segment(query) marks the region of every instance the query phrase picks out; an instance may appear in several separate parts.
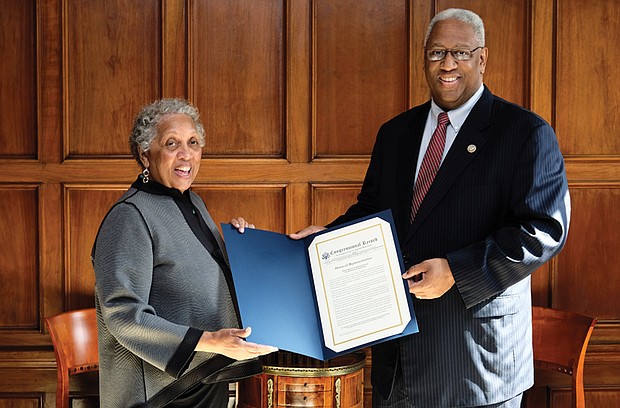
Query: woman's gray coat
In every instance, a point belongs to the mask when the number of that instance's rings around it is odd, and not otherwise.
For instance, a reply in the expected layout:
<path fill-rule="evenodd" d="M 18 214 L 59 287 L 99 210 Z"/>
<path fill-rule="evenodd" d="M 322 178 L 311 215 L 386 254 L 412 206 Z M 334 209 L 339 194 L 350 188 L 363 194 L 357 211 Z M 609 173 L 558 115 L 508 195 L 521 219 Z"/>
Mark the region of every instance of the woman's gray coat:
<path fill-rule="evenodd" d="M 193 192 L 182 193 L 154 183 L 144 184 L 139 179 L 115 204 L 102 222 L 92 253 L 93 263 L 96 277 L 96 306 L 98 315 L 100 368 L 100 399 L 102 408 L 126 408 L 142 403 L 166 386 L 201 363 L 214 357 L 214 354 L 193 352 L 203 331 L 215 331 L 222 328 L 239 327 L 238 319 L 225 274 L 190 227 L 194 220 L 181 210 L 183 206 L 198 211 L 223 250 L 222 239 L 201 198 Z M 256 373 L 260 368 L 255 360 L 235 363 L 220 372 L 219 378 L 223 380 Z"/>

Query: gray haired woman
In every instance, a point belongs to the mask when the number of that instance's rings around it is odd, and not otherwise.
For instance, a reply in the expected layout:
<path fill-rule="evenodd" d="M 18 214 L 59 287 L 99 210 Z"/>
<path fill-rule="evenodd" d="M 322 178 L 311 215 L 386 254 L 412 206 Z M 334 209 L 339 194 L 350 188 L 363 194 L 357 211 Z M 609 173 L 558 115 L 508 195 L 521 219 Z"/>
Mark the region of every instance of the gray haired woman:
<path fill-rule="evenodd" d="M 251 330 L 241 328 L 234 289 L 222 238 L 202 199 L 190 190 L 198 172 L 206 134 L 195 107 L 181 99 L 163 99 L 146 106 L 136 117 L 129 141 L 131 152 L 143 170 L 137 179 L 109 211 L 102 222 L 92 252 L 96 281 L 96 306 L 98 317 L 100 368 L 100 404 L 106 408 L 147 406 L 186 407 L 226 407 L 228 400 L 228 382 L 260 372 L 259 356 L 275 351 L 273 347 L 246 342 Z M 240 217 L 230 221 L 241 232 L 253 226 Z"/>

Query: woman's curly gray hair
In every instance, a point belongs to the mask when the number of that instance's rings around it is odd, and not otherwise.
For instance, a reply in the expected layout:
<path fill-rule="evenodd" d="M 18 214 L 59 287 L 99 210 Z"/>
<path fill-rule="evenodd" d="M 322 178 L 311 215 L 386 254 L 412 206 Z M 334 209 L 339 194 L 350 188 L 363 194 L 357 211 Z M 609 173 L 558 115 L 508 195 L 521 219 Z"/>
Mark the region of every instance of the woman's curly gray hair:
<path fill-rule="evenodd" d="M 151 142 L 158 136 L 158 127 L 164 117 L 171 114 L 185 114 L 191 117 L 196 127 L 197 132 L 199 136 L 199 143 L 202 148 L 205 144 L 205 132 L 198 110 L 186 100 L 176 98 L 172 99 L 162 99 L 154 102 L 142 108 L 141 112 L 136 117 L 129 138 L 129 145 L 133 156 L 141 167 L 144 167 L 140 158 L 140 146 L 145 153 L 149 150 Z"/>

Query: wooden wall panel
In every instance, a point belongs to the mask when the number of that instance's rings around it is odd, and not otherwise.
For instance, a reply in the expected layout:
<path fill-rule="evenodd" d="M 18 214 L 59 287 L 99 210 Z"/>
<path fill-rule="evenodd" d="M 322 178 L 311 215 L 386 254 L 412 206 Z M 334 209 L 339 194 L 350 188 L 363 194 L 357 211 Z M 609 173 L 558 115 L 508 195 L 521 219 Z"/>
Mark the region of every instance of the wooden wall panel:
<path fill-rule="evenodd" d="M 601 388 L 595 388 L 591 389 L 586 389 L 586 405 L 588 408 L 593 407 L 614 407 L 619 405 L 620 399 L 620 392 L 616 390 Z M 556 407 L 562 407 L 567 405 L 557 404 L 559 405 L 553 405 Z"/>
<path fill-rule="evenodd" d="M 552 259 L 552 260 L 536 270 L 532 275 L 531 287 L 532 297 L 532 303 L 536 305 L 541 305 L 545 306 L 550 304 L 550 292 L 549 288 L 550 284 L 552 271 L 555 270 L 556 259 Z"/>
<path fill-rule="evenodd" d="M 305 163 L 312 159 L 310 138 L 311 132 L 311 70 L 310 63 L 312 54 L 311 49 L 311 0 L 299 0 L 294 2 L 287 2 L 286 27 L 286 117 L 285 121 L 286 130 L 287 158 L 288 162 L 296 163 L 300 162 Z M 298 217 L 296 213 L 294 219 L 305 221 L 303 217 Z"/>
<path fill-rule="evenodd" d="M 324 225 L 332 221 L 347 210 L 349 206 L 357 201 L 357 196 L 361 189 L 361 184 L 312 184 L 312 209 L 313 207 L 311 225 Z"/>
<path fill-rule="evenodd" d="M 62 130 L 65 119 L 63 108 L 63 55 L 62 0 L 48 0 L 38 3 L 37 16 L 37 29 L 39 34 L 37 46 L 39 61 L 38 69 L 39 91 L 38 120 L 37 133 L 39 145 L 39 158 L 42 163 L 59 163 L 64 160 Z"/>
<path fill-rule="evenodd" d="M 95 278 L 91 260 L 91 250 L 101 222 L 111 207 L 129 186 L 100 186 L 66 185 L 64 193 L 65 201 L 65 227 L 66 235 L 64 240 L 67 244 L 67 263 L 65 267 L 66 274 L 64 278 L 65 290 L 65 303 L 67 310 L 94 307 L 94 292 Z"/>
<path fill-rule="evenodd" d="M 620 400 L 620 394 L 619 392 L 607 389 L 598 389 L 586 389 L 585 406 L 588 408 L 593 407 L 608 408 L 617 407 Z M 550 407 L 571 407 L 570 396 L 570 390 L 565 388 L 566 389 L 551 389 L 549 393 Z M 539 406 L 533 406 L 537 408 Z"/>
<path fill-rule="evenodd" d="M 39 313 L 38 238 L 38 195 L 37 186 L 27 185 L 0 185 L 0 287 L 3 293 L 0 297 L 0 331 L 15 329 L 39 329 Z"/>
<path fill-rule="evenodd" d="M 620 34 L 620 7 L 616 1 L 596 0 L 578 2 L 566 0 L 558 0 L 556 74 L 556 129 L 559 135 L 563 152 L 568 155 L 620 155 L 620 138 L 616 136 L 620 131 L 620 121 L 617 113 L 620 108 L 620 94 L 608 81 L 617 75 L 620 56 L 611 50 Z"/>
<path fill-rule="evenodd" d="M 9 353 L 5 352 L 0 354 L 0 374 L 2 377 L 2 382 L 0 382 L 0 398 L 10 400 L 15 402 L 39 398 L 44 404 L 37 407 L 55 407 L 55 395 L 57 372 L 55 365 L 55 359 L 53 351 L 45 352 L 39 350 L 31 349 L 26 351 L 14 351 Z"/>
<path fill-rule="evenodd" d="M 165 63 L 162 68 L 162 97 L 180 97 L 187 98 L 188 90 L 187 66 L 188 64 L 188 50 L 187 39 L 188 31 L 186 22 L 187 18 L 186 2 L 171 0 L 162 0 L 162 59 Z"/>
<path fill-rule="evenodd" d="M 600 319 L 613 319 L 620 322 L 620 298 L 617 293 L 620 286 L 620 274 L 615 272 L 620 264 L 620 252 L 617 248 L 620 238 L 620 211 L 620 184 L 609 185 L 580 184 L 571 186 L 572 218 L 566 247 L 558 257 L 558 269 L 553 288 L 553 306 L 560 308 L 596 316 Z"/>
<path fill-rule="evenodd" d="M 372 148 L 378 128 L 384 122 L 407 108 L 408 80 L 408 3 L 403 0 L 326 0 L 313 2 L 313 76 L 315 157 L 354 155 L 368 155 Z"/>
<path fill-rule="evenodd" d="M 285 232 L 285 211 L 286 185 L 234 185 L 196 185 L 192 190 L 202 197 L 206 204 L 211 216 L 221 230 L 220 223 L 227 223 L 233 218 L 242 217 L 251 223 L 255 224 L 256 228 L 283 233 Z"/>
<path fill-rule="evenodd" d="M 256 156 L 281 157 L 285 154 L 284 133 L 284 68 L 285 4 L 283 0 L 239 0 L 230 2 L 216 1 L 191 1 L 190 20 L 190 98 L 201 110 L 208 140 L 204 152 L 207 157 L 214 156 L 247 155 Z"/>
<path fill-rule="evenodd" d="M 37 81 L 36 66 L 37 62 L 36 45 L 37 36 L 36 23 L 36 0 L 22 1 L 0 0 L 0 59 L 2 63 L 0 67 L 0 98 L 2 109 L 0 109 L 0 157 L 31 158 L 37 158 L 37 142 L 36 135 L 37 113 Z"/>
<path fill-rule="evenodd" d="M 13 398 L 0 398 L 0 408 L 38 408 L 42 405 L 41 397 L 29 397 L 17 396 Z"/>
<path fill-rule="evenodd" d="M 66 52 L 64 69 L 66 85 L 64 105 L 67 118 L 65 140 L 65 156 L 72 157 L 115 155 L 128 157 L 127 138 L 134 116 L 141 106 L 161 96 L 161 34 L 161 0 L 108 0 L 83 2 L 64 1 L 64 45 Z"/>

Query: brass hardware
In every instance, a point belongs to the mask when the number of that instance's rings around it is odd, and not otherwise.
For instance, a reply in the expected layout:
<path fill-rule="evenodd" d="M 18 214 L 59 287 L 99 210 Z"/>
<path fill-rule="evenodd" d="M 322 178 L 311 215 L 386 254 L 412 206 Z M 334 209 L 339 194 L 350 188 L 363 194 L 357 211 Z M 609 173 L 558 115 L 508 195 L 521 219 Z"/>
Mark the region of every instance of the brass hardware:
<path fill-rule="evenodd" d="M 267 392 L 268 390 L 267 398 L 267 407 L 269 408 L 273 408 L 273 387 L 274 389 L 273 383 L 273 379 L 271 378 L 269 378 L 267 382 Z"/>
<path fill-rule="evenodd" d="M 357 363 L 349 366 L 331 367 L 316 368 L 304 367 L 281 367 L 264 365 L 263 368 L 265 374 L 288 376 L 295 377 L 329 377 L 347 375 L 355 372 L 364 367 L 366 361 L 362 360 Z"/>
<path fill-rule="evenodd" d="M 340 377 L 335 380 L 335 396 L 336 408 L 340 408 L 341 404 L 340 398 L 341 386 L 341 379 Z"/>

